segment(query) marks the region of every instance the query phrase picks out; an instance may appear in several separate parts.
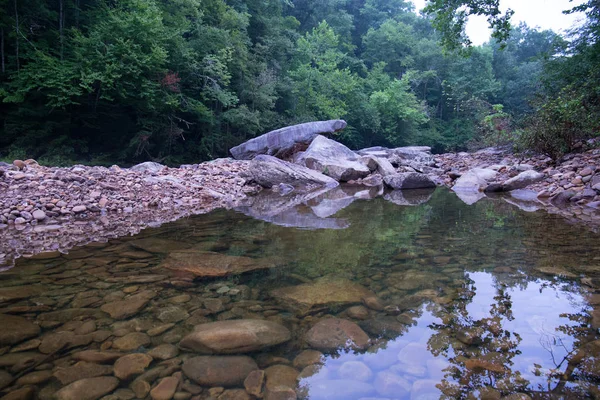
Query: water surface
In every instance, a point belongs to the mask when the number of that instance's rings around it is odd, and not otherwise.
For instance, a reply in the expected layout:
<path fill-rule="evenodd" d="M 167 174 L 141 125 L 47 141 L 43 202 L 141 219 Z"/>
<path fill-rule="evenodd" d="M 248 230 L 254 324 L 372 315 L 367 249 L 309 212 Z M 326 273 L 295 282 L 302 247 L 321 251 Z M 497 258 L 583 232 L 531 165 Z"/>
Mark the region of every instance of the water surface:
<path fill-rule="evenodd" d="M 16 267 L 0 274 L 0 323 L 28 333 L 0 335 L 0 386 L 4 392 L 29 389 L 42 399 L 64 396 L 60 389 L 71 383 L 63 375 L 81 359 L 77 352 L 90 349 L 107 352 L 154 354 L 150 364 L 130 376 L 118 378 L 118 386 L 106 398 L 143 398 L 166 375 L 178 378 L 177 398 L 239 398 L 242 383 L 223 389 L 195 383 L 180 372 L 182 362 L 198 354 L 178 349 L 179 340 L 193 331 L 194 326 L 215 321 L 262 318 L 282 324 L 292 332 L 289 342 L 246 354 L 268 373 L 265 392 L 276 386 L 292 386 L 300 399 L 413 399 L 446 398 L 528 398 L 597 398 L 600 394 L 600 263 L 599 236 L 541 211 L 528 213 L 499 200 L 484 199 L 469 207 L 445 189 L 433 193 L 393 194 L 371 200 L 369 190 L 341 189 L 310 198 L 284 199 L 259 200 L 236 211 L 219 211 L 146 230 L 137 236 L 88 245 L 65 254 L 44 255 L 18 261 Z M 302 363 L 311 349 L 305 335 L 317 322 L 333 317 L 355 322 L 368 336 L 371 342 L 363 349 L 340 348 L 323 351 L 323 357 Z M 148 292 L 157 293 L 127 317 L 112 317 L 105 306 Z M 248 265 L 252 271 L 220 277 L 197 277 L 194 260 L 203 265 Z M 285 296 L 301 287 L 310 287 L 304 304 L 294 304 Z M 322 303 L 334 286 L 347 288 L 346 300 Z M 78 377 L 113 375 L 112 359 L 90 374 Z M 369 292 L 378 304 L 362 299 Z M 183 268 L 168 269 L 175 259 Z"/>

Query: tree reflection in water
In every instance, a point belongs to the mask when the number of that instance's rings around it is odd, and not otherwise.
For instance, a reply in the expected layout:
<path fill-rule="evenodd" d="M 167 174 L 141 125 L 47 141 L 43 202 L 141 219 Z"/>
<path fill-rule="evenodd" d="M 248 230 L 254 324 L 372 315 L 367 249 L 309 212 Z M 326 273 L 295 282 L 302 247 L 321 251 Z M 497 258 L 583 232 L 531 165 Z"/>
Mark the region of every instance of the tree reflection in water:
<path fill-rule="evenodd" d="M 534 398 L 583 398 L 591 396 L 599 399 L 600 341 L 590 325 L 590 307 L 580 296 L 572 295 L 576 284 L 559 281 L 541 281 L 519 282 L 520 289 L 514 288 L 516 282 L 496 281 L 493 285 L 493 300 L 485 314 L 473 305 L 478 302 L 476 283 L 482 286 L 486 284 L 482 278 L 483 273 L 474 273 L 467 277 L 449 313 L 440 315 L 441 323 L 433 323 L 429 326 L 435 333 L 428 339 L 428 349 L 433 355 L 445 357 L 450 364 L 444 371 L 444 378 L 435 386 L 443 393 L 445 398 L 498 398 L 512 394 L 525 393 Z M 560 297 L 572 312 L 561 312 L 556 321 L 546 321 L 533 311 L 527 318 L 528 329 L 523 325 L 523 321 L 515 321 L 513 296 L 534 288 L 539 291 L 554 291 L 557 303 Z M 565 305 L 557 304 L 556 312 L 561 310 Z M 560 324 L 552 323 L 561 320 Z M 520 302 L 519 307 L 525 306 Z"/>

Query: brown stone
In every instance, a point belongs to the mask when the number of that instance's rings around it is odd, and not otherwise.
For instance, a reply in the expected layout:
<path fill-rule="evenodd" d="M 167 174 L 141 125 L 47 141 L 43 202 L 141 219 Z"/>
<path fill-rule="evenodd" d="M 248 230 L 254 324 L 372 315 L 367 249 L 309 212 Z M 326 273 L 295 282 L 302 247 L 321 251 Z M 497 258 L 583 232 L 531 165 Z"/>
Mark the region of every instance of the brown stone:
<path fill-rule="evenodd" d="M 137 349 L 142 346 L 148 346 L 151 342 L 150 337 L 144 333 L 138 332 L 133 332 L 117 339 L 113 343 L 113 348 L 124 351 L 132 351 Z"/>
<path fill-rule="evenodd" d="M 329 309 L 342 306 L 361 303 L 363 298 L 375 296 L 372 292 L 366 288 L 356 283 L 346 279 L 340 278 L 332 278 L 326 277 L 311 283 L 277 289 L 273 290 L 270 294 L 279 302 L 287 308 L 291 308 L 301 315 L 314 312 L 323 309 Z"/>
<path fill-rule="evenodd" d="M 53 374 L 64 386 L 78 380 L 106 375 L 110 375 L 114 372 L 112 366 L 102 365 L 91 362 L 81 361 L 69 367 L 58 367 Z"/>
<path fill-rule="evenodd" d="M 146 381 L 142 379 L 137 379 L 131 383 L 130 387 L 134 392 L 137 398 L 144 399 L 149 393 L 151 389 L 151 388 L 150 384 Z"/>
<path fill-rule="evenodd" d="M 117 301 L 105 304 L 101 307 L 101 310 L 109 314 L 113 319 L 126 319 L 140 312 L 150 300 L 156 297 L 157 293 L 150 290 L 146 290 L 128 297 L 122 300 Z"/>
<path fill-rule="evenodd" d="M 2 397 L 2 400 L 33 400 L 35 395 L 35 389 L 31 386 L 28 386 L 12 391 Z"/>
<path fill-rule="evenodd" d="M 41 371 L 35 371 L 27 374 L 18 379 L 16 383 L 20 386 L 31 385 L 37 385 L 47 381 L 52 377 L 52 371 L 48 370 Z"/>
<path fill-rule="evenodd" d="M 79 352 L 73 354 L 73 358 L 76 360 L 85 361 L 93 363 L 112 363 L 123 355 L 122 353 L 91 350 L 87 350 Z"/>
<path fill-rule="evenodd" d="M 242 386 L 244 381 L 251 372 L 259 369 L 256 363 L 251 357 L 241 356 L 198 356 L 185 361 L 182 368 L 185 375 L 197 383 L 204 386 L 224 386 L 222 387 Z"/>
<path fill-rule="evenodd" d="M 252 395 L 256 397 L 260 397 L 262 392 L 265 378 L 265 372 L 261 370 L 257 370 L 251 372 L 244 381 L 244 386 L 247 392 Z"/>
<path fill-rule="evenodd" d="M 180 347 L 187 350 L 198 352 L 204 354 L 236 354 L 260 350 L 269 347 L 288 341 L 291 335 L 288 329 L 281 325 L 272 321 L 260 320 L 245 319 L 241 320 L 235 320 L 221 321 L 198 325 L 195 327 L 193 332 L 181 340 Z"/>
<path fill-rule="evenodd" d="M 114 377 L 96 377 L 94 378 L 89 378 L 76 381 L 56 392 L 55 397 L 59 400 L 96 400 L 113 391 L 119 384 L 119 380 Z"/>
<path fill-rule="evenodd" d="M 266 383 L 266 389 L 268 390 L 278 386 L 284 386 L 288 387 L 295 388 L 297 384 L 297 379 L 299 372 L 295 369 L 289 366 L 283 365 L 274 365 L 265 369 Z"/>
<path fill-rule="evenodd" d="M 334 351 L 348 348 L 361 349 L 365 349 L 368 345 L 370 340 L 368 336 L 359 326 L 352 322 L 347 320 L 335 318 L 329 318 L 319 322 L 308 331 L 306 335 L 306 340 L 309 345 L 314 348 L 323 351 Z"/>
<path fill-rule="evenodd" d="M 245 390 L 241 389 L 228 389 L 230 390 L 225 390 L 220 396 L 219 394 L 218 400 L 250 400 L 252 399 L 248 393 Z"/>
<path fill-rule="evenodd" d="M 179 378 L 172 376 L 161 379 L 157 386 L 150 391 L 150 395 L 153 400 L 168 400 L 172 399 L 176 391 L 179 384 Z"/>
<path fill-rule="evenodd" d="M 314 350 L 303 350 L 293 361 L 293 366 L 298 369 L 301 370 L 310 365 L 317 364 L 322 364 L 324 361 L 324 356 L 321 352 Z"/>
<path fill-rule="evenodd" d="M 165 268 L 177 271 L 188 272 L 194 275 L 204 277 L 220 277 L 247 272 L 255 270 L 272 268 L 277 265 L 273 260 L 262 258 L 258 259 L 241 256 L 232 256 L 214 252 L 191 250 L 185 250 L 181 251 L 171 252 L 159 267 Z"/>
<path fill-rule="evenodd" d="M 39 335 L 40 331 L 40 327 L 37 325 L 22 317 L 4 314 L 0 314 L 0 346 L 12 345 L 23 341 L 29 338 Z"/>
<path fill-rule="evenodd" d="M 114 375 L 122 380 L 126 380 L 130 378 L 135 375 L 143 373 L 153 360 L 152 357 L 146 354 L 136 353 L 132 354 L 129 354 L 122 357 L 117 360 L 114 365 Z"/>

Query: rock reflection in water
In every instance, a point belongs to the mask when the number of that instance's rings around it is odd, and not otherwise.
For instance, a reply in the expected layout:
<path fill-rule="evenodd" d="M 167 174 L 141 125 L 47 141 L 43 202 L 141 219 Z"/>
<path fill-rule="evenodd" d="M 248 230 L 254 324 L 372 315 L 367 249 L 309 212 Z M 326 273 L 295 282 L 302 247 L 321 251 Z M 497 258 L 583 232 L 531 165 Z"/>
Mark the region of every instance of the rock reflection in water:
<path fill-rule="evenodd" d="M 356 202 L 372 194 L 344 188 L 306 198 L 297 197 L 290 208 L 306 212 L 313 221 L 347 220 L 347 229 L 299 229 L 277 225 L 234 212 L 222 211 L 144 231 L 141 235 L 75 249 L 68 254 L 49 254 L 19 261 L 15 268 L 0 274 L 0 391 L 15 398 L 62 399 L 252 399 L 257 398 L 358 399 L 493 398 L 581 398 L 599 396 L 600 366 L 600 278 L 598 236 L 569 226 L 547 214 L 523 212 L 499 200 L 486 199 L 469 207 L 448 192 L 440 191 L 413 199 L 403 195 L 400 202 L 415 203 L 428 198 L 426 204 L 400 206 L 383 198 Z M 274 215 L 294 214 L 288 207 L 291 197 L 276 197 L 248 212 L 267 213 L 273 203 Z"/>

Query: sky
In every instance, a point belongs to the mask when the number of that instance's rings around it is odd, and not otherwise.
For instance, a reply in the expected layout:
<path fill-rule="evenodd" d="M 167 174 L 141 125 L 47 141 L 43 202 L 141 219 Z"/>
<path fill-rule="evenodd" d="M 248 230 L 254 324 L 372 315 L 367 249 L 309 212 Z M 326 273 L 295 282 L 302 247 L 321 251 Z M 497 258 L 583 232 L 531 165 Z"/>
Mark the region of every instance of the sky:
<path fill-rule="evenodd" d="M 551 29 L 560 33 L 569 28 L 574 24 L 582 21 L 585 16 L 581 13 L 566 15 L 562 14 L 562 11 L 568 9 L 585 2 L 585 0 L 574 0 L 572 3 L 567 0 L 500 0 L 500 7 L 503 11 L 509 8 L 516 12 L 511 19 L 512 24 L 515 25 L 522 21 L 531 27 L 538 27 L 544 29 Z M 473 44 L 479 45 L 489 40 L 490 35 L 490 31 L 485 17 L 475 17 L 471 16 L 467 25 L 466 31 Z M 411 0 L 419 11 L 425 6 L 426 0 Z"/>

